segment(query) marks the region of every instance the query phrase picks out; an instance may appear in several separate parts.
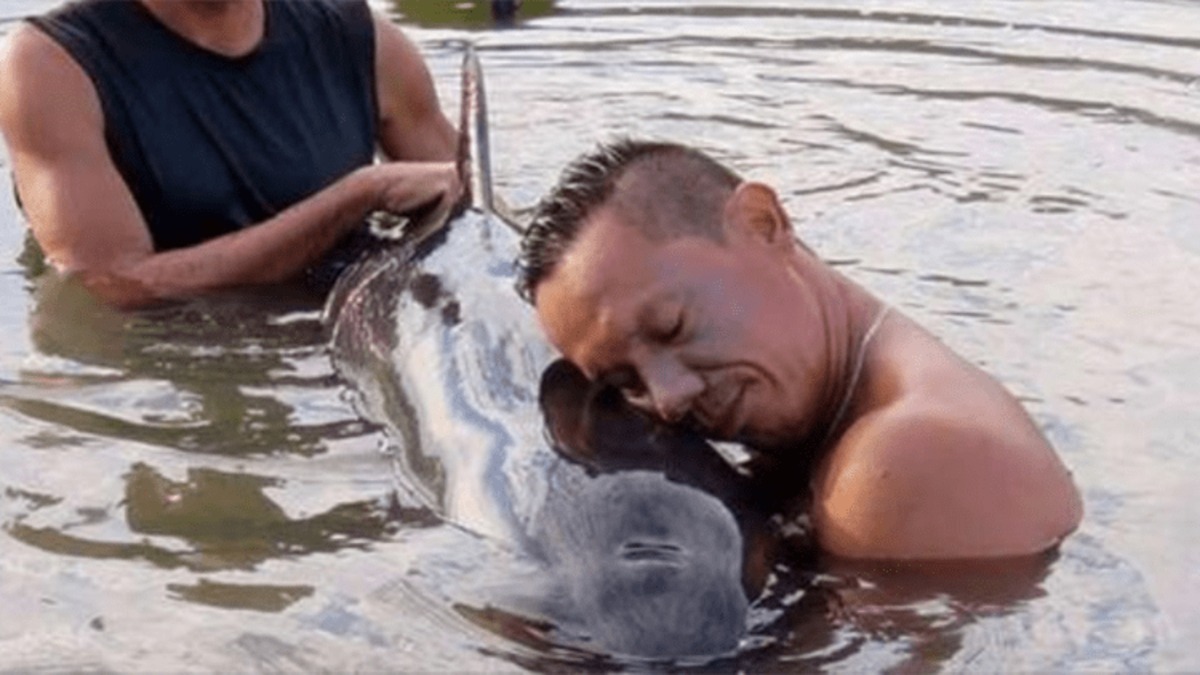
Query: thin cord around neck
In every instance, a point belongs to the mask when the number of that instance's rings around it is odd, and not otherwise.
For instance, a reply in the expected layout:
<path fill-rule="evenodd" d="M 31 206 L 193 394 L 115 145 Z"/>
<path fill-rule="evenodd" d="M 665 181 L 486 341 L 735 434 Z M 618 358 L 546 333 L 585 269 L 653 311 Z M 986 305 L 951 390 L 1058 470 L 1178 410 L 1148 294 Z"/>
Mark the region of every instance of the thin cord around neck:
<path fill-rule="evenodd" d="M 885 303 L 878 312 L 860 342 L 855 358 L 846 392 L 823 439 L 822 446 L 828 443 L 847 412 L 851 401 L 855 393 L 865 360 L 867 348 L 891 310 L 891 305 Z"/>

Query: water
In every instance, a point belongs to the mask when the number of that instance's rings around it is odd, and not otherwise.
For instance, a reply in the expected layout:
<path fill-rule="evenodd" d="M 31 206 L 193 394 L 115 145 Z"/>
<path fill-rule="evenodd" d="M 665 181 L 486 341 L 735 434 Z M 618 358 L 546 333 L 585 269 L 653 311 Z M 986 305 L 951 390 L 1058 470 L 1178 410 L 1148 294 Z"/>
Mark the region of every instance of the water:
<path fill-rule="evenodd" d="M 1193 284 L 1200 282 L 1200 66 L 1200 5 L 1162 0 L 919 2 L 561 0 L 513 29 L 490 31 L 466 14 L 418 15 L 406 1 L 378 7 L 399 15 L 429 58 L 447 110 L 454 107 L 459 39 L 475 40 L 488 71 L 497 189 L 514 207 L 529 207 L 565 162 L 598 139 L 621 133 L 689 141 L 780 190 L 802 236 L 851 277 L 896 304 L 1005 383 L 1021 398 L 1072 469 L 1087 501 L 1085 522 L 1052 561 L 979 570 L 827 566 L 808 593 L 789 600 L 787 632 L 765 607 L 758 616 L 776 642 L 747 644 L 738 666 L 759 669 L 1195 670 L 1200 667 L 1200 567 L 1196 409 L 1200 402 L 1200 326 Z M 0 200 L 0 238 L 0 463 L 0 669 L 224 670 L 551 669 L 553 657 L 499 613 L 465 603 L 498 578 L 520 578 L 522 562 L 485 541 L 392 504 L 385 435 L 359 419 L 332 369 L 311 298 L 237 294 L 135 316 L 114 315 L 44 277 L 32 280 L 17 259 L 24 247 L 22 222 L 10 200 Z M 9 0 L 0 15 L 10 17 L 51 6 L 42 0 Z"/>

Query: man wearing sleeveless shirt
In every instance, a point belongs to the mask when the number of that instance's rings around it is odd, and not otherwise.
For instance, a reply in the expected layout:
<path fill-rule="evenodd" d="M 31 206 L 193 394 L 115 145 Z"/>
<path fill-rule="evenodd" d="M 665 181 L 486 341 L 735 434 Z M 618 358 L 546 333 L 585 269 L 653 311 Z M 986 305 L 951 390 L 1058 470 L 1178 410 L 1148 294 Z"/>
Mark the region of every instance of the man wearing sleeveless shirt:
<path fill-rule="evenodd" d="M 80 0 L 20 26 L 9 36 L 0 61 L 0 125 L 9 147 L 15 183 L 33 233 L 51 265 L 77 277 L 99 298 L 117 306 L 133 307 L 235 286 L 272 283 L 296 277 L 363 222 L 373 209 L 403 212 L 431 204 L 448 205 L 462 191 L 452 162 L 457 134 L 441 111 L 429 74 L 415 46 L 388 20 L 374 15 L 363 0 Z"/>

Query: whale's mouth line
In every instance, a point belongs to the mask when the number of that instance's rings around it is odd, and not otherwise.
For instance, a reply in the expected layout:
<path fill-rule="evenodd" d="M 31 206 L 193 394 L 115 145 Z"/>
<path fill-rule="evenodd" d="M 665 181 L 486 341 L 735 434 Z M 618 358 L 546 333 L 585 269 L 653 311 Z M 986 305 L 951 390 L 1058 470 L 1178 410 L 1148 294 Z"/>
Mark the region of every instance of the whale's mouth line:
<path fill-rule="evenodd" d="M 667 542 L 651 542 L 639 540 L 624 542 L 618 549 L 618 556 L 622 561 L 632 563 L 650 563 L 680 565 L 684 563 L 686 556 L 686 551 L 680 546 Z"/>

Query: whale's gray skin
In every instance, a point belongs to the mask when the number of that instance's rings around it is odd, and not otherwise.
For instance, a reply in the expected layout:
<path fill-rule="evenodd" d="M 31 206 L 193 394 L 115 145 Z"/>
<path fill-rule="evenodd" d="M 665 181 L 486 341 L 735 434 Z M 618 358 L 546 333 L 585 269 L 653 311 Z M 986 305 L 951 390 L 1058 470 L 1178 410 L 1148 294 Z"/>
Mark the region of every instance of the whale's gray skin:
<path fill-rule="evenodd" d="M 365 415 L 385 426 L 397 442 L 397 473 L 408 496 L 458 525 L 499 540 L 521 542 L 531 514 L 518 507 L 538 501 L 542 495 L 526 492 L 546 489 L 541 477 L 552 457 L 546 448 L 537 408 L 537 386 L 541 370 L 555 357 L 550 347 L 540 339 L 533 315 L 512 290 L 513 269 L 506 252 L 515 251 L 515 237 L 491 215 L 470 211 L 461 215 L 418 251 L 399 247 L 374 252 L 338 282 L 357 281 L 347 291 L 334 290 L 343 297 L 330 333 L 336 368 L 361 392 Z M 512 497 L 517 488 L 526 491 L 519 502 Z"/>
<path fill-rule="evenodd" d="M 749 546 L 745 527 L 724 497 L 733 493 L 669 475 L 687 467 L 693 454 L 714 458 L 727 474 L 735 475 L 700 438 L 667 433 L 599 393 L 563 361 L 551 367 L 557 355 L 542 336 L 533 312 L 513 291 L 518 232 L 490 208 L 486 156 L 479 147 L 484 131 L 477 66 L 469 54 L 464 78 L 465 128 L 475 131 L 460 154 L 460 166 L 471 174 L 473 204 L 440 223 L 413 228 L 405 240 L 374 250 L 339 279 L 326 308 L 336 369 L 359 391 L 362 413 L 385 427 L 395 442 L 396 480 L 402 501 L 428 508 L 447 521 L 520 550 L 544 564 L 560 590 L 548 595 L 540 609 L 588 650 L 650 659 L 707 656 L 732 652 L 745 632 L 748 603 L 742 556 Z"/>
<path fill-rule="evenodd" d="M 556 361 L 543 374 L 538 398 L 553 448 L 573 465 L 558 463 L 551 468 L 552 483 L 537 539 L 551 562 L 564 574 L 576 608 L 590 618 L 593 636 L 634 653 L 679 656 L 733 649 L 744 630 L 749 597 L 760 591 L 766 571 L 746 562 L 766 555 L 773 538 L 767 520 L 769 505 L 758 497 L 750 480 L 733 470 L 702 437 L 692 431 L 664 426 L 631 408 L 614 388 L 589 383 L 582 373 L 567 361 Z"/>

